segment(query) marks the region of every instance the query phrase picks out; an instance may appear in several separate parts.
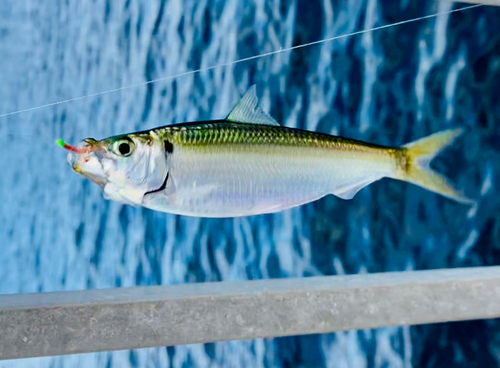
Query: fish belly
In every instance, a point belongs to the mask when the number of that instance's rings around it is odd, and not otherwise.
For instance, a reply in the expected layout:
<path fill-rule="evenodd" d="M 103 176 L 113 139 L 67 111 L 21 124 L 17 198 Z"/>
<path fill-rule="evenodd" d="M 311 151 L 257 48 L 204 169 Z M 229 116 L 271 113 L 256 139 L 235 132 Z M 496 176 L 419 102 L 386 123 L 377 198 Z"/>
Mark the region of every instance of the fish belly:
<path fill-rule="evenodd" d="M 144 197 L 143 206 L 165 212 L 186 215 L 206 217 L 232 217 L 253 215 L 276 212 L 313 201 L 331 193 L 343 198 L 349 197 L 349 193 L 361 183 L 369 183 L 386 175 L 390 169 L 389 161 L 365 153 L 306 147 L 224 145 L 212 147 L 180 147 L 174 152 L 166 189 L 162 192 Z"/>

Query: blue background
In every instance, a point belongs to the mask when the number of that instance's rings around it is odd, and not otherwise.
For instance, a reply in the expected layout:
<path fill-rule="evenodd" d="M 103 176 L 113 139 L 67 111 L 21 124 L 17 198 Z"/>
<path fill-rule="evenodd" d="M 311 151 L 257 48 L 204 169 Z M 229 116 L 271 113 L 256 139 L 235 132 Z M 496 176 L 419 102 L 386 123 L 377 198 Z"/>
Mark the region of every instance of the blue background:
<path fill-rule="evenodd" d="M 500 264 L 500 8 L 482 7 L 346 38 L 230 66 L 0 118 L 0 290 L 2 294 L 181 283 L 399 271 Z M 389 180 L 378 181 L 347 202 L 331 196 L 308 205 L 278 214 L 236 219 L 210 220 L 175 216 L 105 201 L 98 187 L 76 174 L 66 165 L 66 153 L 52 143 L 58 137 L 75 144 L 85 137 L 101 138 L 172 123 L 223 118 L 247 87 L 256 82 L 263 106 L 282 124 L 388 145 L 399 145 L 449 127 L 464 126 L 467 134 L 435 161 L 435 167 L 480 201 L 476 211 L 411 185 Z M 0 5 L 0 114 L 136 84 L 304 43 L 466 6 L 449 2 L 373 0 L 332 1 L 328 0 L 220 1 L 199 0 L 33 1 L 1 0 Z M 0 362 L 0 367 L 271 367 L 491 367 L 500 366 L 500 323 L 492 320 L 348 332 L 333 334 L 221 343 Z"/>

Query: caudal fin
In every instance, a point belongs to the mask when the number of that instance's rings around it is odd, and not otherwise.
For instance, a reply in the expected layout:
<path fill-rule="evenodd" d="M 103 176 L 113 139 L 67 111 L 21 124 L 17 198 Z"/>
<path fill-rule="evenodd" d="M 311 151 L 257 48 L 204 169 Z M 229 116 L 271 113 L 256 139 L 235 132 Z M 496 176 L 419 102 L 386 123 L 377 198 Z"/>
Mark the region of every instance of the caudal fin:
<path fill-rule="evenodd" d="M 476 203 L 475 201 L 466 197 L 460 192 L 443 176 L 434 171 L 430 167 L 430 163 L 434 157 L 438 155 L 443 149 L 453 143 L 454 140 L 463 133 L 463 129 L 459 128 L 444 131 L 436 133 L 403 146 L 401 149 L 398 161 L 397 179 L 412 183 L 461 203 L 472 205 Z"/>

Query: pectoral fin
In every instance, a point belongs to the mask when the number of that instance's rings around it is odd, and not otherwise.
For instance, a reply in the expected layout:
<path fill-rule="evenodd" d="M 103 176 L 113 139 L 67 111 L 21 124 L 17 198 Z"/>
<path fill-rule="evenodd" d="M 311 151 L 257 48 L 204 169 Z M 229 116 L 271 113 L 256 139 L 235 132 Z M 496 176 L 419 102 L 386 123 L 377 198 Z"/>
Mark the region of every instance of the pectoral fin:
<path fill-rule="evenodd" d="M 195 187 L 178 190 L 174 188 L 169 188 L 168 194 L 166 191 L 162 191 L 147 193 L 142 199 L 142 205 L 149 208 L 155 208 L 161 210 L 159 207 L 171 207 L 180 208 L 188 206 L 190 202 L 203 201 L 207 196 L 217 189 L 217 185 L 205 185 L 203 186 Z"/>
<path fill-rule="evenodd" d="M 128 205 L 137 206 L 141 205 L 143 195 L 142 191 L 135 189 L 130 189 L 121 187 L 116 185 L 112 183 L 107 183 L 103 188 L 103 195 L 105 199 L 117 201 Z"/>

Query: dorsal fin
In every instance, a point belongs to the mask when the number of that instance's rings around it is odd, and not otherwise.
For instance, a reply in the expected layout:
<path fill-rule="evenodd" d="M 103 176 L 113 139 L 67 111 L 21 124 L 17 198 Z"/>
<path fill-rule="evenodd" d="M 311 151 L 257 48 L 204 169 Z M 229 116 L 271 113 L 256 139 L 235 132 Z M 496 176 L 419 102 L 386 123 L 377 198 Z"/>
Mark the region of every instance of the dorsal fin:
<path fill-rule="evenodd" d="M 266 125 L 279 126 L 279 124 L 268 114 L 262 110 L 258 103 L 258 99 L 256 93 L 256 85 L 252 85 L 233 108 L 225 120 L 236 123 L 259 124 Z"/>

